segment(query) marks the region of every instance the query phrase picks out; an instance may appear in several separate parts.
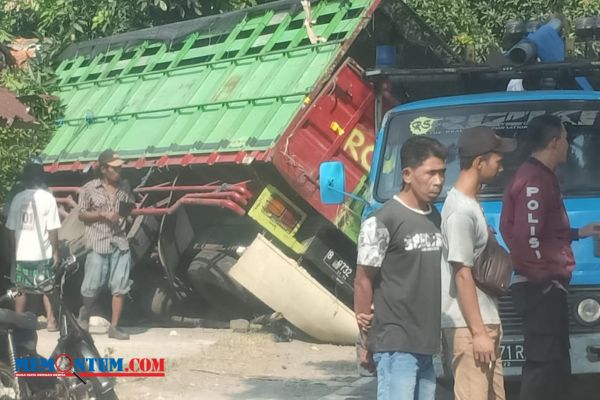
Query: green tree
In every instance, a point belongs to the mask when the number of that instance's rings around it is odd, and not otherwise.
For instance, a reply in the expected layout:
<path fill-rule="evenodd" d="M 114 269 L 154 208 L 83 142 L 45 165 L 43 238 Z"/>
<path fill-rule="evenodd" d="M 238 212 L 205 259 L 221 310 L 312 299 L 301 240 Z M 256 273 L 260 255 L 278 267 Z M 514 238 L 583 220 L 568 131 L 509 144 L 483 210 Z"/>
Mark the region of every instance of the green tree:
<path fill-rule="evenodd" d="M 491 50 L 499 48 L 501 41 L 505 22 L 512 19 L 528 20 L 533 19 L 543 21 L 553 14 L 558 13 L 564 15 L 566 21 L 571 23 L 566 29 L 567 35 L 573 35 L 572 23 L 578 17 L 600 15 L 600 0 L 452 0 L 406 0 L 407 4 L 411 6 L 432 28 L 448 40 L 455 49 L 462 50 L 466 44 L 475 46 L 476 58 L 480 61 L 484 60 Z"/>

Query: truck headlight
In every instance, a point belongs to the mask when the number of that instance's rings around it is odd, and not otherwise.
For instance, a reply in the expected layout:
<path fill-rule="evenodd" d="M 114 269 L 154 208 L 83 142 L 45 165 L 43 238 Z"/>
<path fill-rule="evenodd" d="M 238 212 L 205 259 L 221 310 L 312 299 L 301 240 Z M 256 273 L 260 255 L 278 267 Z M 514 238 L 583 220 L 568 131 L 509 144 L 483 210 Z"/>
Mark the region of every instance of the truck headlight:
<path fill-rule="evenodd" d="M 593 298 L 584 298 L 577 304 L 576 313 L 577 318 L 578 322 L 584 325 L 594 325 L 599 322 L 600 318 L 600 303 L 597 299 Z"/>

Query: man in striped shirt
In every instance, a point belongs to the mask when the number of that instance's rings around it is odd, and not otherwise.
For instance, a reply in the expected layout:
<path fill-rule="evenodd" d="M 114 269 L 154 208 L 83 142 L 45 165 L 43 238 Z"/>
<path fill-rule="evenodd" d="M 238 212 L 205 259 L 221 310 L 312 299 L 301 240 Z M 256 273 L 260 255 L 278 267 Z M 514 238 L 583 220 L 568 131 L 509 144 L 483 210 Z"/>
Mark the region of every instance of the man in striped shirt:
<path fill-rule="evenodd" d="M 109 149 L 102 152 L 98 159 L 100 178 L 92 180 L 83 186 L 79 201 L 80 210 L 79 217 L 81 221 L 85 223 L 85 238 L 90 252 L 87 256 L 85 264 L 85 274 L 81 289 L 83 304 L 79 314 L 79 324 L 87 330 L 92 309 L 101 290 L 107 283 L 112 295 L 112 316 L 108 336 L 115 339 L 124 340 L 129 339 L 129 335 L 118 327 L 118 324 L 124 304 L 124 296 L 129 292 L 130 286 L 129 276 L 130 272 L 131 257 L 126 232 L 126 212 L 134 201 L 130 191 L 121 179 L 121 168 L 124 162 L 114 151 Z"/>

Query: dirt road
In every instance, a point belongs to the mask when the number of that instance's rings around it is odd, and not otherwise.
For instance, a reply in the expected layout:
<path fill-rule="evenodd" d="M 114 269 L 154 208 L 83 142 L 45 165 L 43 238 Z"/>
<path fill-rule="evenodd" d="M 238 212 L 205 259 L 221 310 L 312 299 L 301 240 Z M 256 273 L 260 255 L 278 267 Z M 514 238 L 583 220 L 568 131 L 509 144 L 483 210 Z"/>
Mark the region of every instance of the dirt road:
<path fill-rule="evenodd" d="M 346 346 L 320 345 L 298 341 L 287 343 L 275 343 L 268 333 L 234 333 L 228 330 L 188 329 L 170 329 L 160 328 L 138 329 L 128 328 L 132 335 L 130 341 L 117 341 L 95 333 L 94 338 L 101 354 L 107 356 L 128 358 L 139 357 L 165 357 L 166 378 L 122 378 L 118 381 L 117 392 L 122 400 L 169 399 L 179 398 L 221 400 L 238 399 L 318 399 L 333 393 L 357 380 L 358 376 L 354 361 L 354 348 Z M 42 355 L 49 355 L 56 342 L 57 334 L 39 330 L 39 342 L 38 349 Z"/>
<path fill-rule="evenodd" d="M 128 359 L 136 357 L 164 357 L 166 361 L 166 378 L 119 378 L 117 392 L 121 400 L 169 399 L 244 400 L 284 400 L 291 399 L 314 400 L 375 400 L 376 384 L 373 378 L 359 378 L 355 365 L 354 347 L 345 346 L 319 345 L 298 341 L 287 343 L 275 343 L 268 333 L 235 333 L 229 330 L 144 328 L 127 328 L 131 335 L 131 341 L 119 341 L 110 339 L 104 334 L 95 334 L 94 339 L 102 355 Z M 600 383 L 596 376 L 574 378 L 570 400 L 586 400 L 597 399 L 600 392 Z M 49 355 L 56 343 L 57 335 L 40 329 L 38 349 L 42 355 Z M 513 383 L 507 383 L 508 400 L 518 399 L 518 387 Z M 436 400 L 452 400 L 452 394 L 439 386 Z"/>

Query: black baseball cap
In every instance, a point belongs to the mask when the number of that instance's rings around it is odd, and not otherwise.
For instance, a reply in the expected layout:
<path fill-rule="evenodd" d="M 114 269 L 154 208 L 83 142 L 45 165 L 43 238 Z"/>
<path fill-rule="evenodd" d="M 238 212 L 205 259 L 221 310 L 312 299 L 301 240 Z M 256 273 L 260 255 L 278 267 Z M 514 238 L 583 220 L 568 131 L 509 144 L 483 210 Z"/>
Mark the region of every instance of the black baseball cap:
<path fill-rule="evenodd" d="M 125 162 L 120 156 L 111 149 L 107 149 L 102 152 L 99 156 L 98 161 L 100 165 L 108 165 L 114 167 L 118 167 L 122 166 Z"/>
<path fill-rule="evenodd" d="M 492 128 L 485 126 L 476 127 L 465 129 L 458 140 L 459 155 L 462 157 L 473 157 L 478 156 L 492 152 L 503 153 L 508 153 L 514 151 L 517 147 L 517 140 L 510 138 L 503 138 L 497 135 Z"/>

